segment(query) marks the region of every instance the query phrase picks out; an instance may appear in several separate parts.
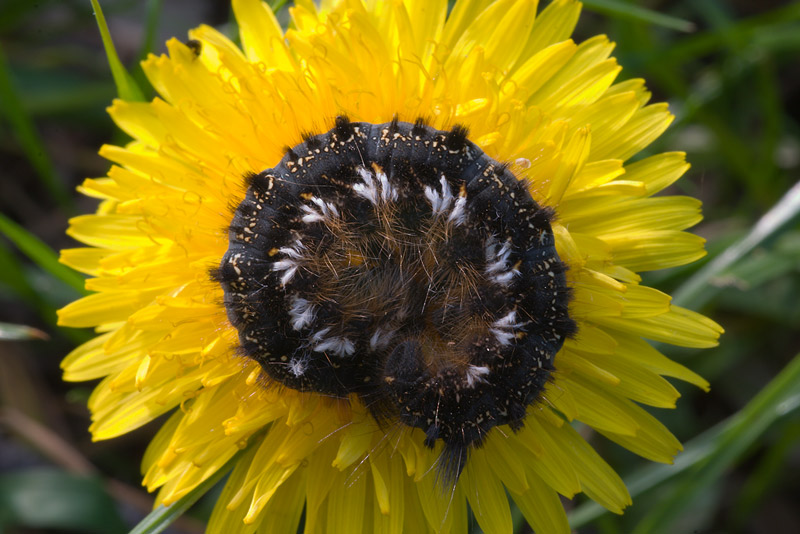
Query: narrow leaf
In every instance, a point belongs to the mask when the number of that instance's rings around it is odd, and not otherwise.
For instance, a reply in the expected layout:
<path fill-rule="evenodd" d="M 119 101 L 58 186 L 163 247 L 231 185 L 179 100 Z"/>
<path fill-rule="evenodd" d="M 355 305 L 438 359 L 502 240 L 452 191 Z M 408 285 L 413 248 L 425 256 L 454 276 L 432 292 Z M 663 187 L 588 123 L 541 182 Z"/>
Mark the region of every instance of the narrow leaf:
<path fill-rule="evenodd" d="M 94 10 L 111 71 L 116 85 L 119 98 L 128 101 L 144 101 L 144 97 L 142 92 L 131 75 L 127 71 L 120 61 L 113 43 L 108 27 L 98 0 L 90 0 Z"/>
<path fill-rule="evenodd" d="M 643 21 L 667 28 L 687 33 L 695 31 L 696 27 L 693 22 L 671 16 L 633 4 L 624 2 L 617 0 L 583 0 L 583 2 L 588 9 L 632 20 Z"/>
<path fill-rule="evenodd" d="M 21 340 L 40 339 L 44 340 L 49 339 L 48 334 L 38 329 L 29 326 L 6 323 L 0 323 L 0 341 L 15 340 Z"/>
<path fill-rule="evenodd" d="M 681 475 L 685 475 L 678 490 L 673 493 L 673 497 L 664 501 L 664 506 L 671 506 L 672 499 L 680 499 L 684 505 L 684 498 L 691 499 L 696 485 L 698 492 L 712 483 L 756 441 L 775 422 L 788 416 L 800 408 L 800 355 L 797 355 L 788 366 L 740 411 L 686 443 L 684 451 L 677 456 L 673 465 L 651 464 L 624 478 L 630 494 L 635 501 L 637 496 Z M 607 513 L 605 509 L 592 500 L 577 507 L 568 514 L 571 528 L 576 529 Z M 664 507 L 647 514 L 648 525 L 656 525 L 650 518 L 656 515 L 666 524 Z M 652 532 L 644 528 L 640 528 L 640 532 Z"/>
<path fill-rule="evenodd" d="M 15 223 L 4 215 L 0 213 L 0 233 L 6 237 L 37 265 L 49 274 L 73 288 L 82 295 L 88 293 L 84 288 L 84 278 L 67 267 L 59 263 L 56 253 L 47 245 L 34 235 Z"/>
<path fill-rule="evenodd" d="M 756 248 L 767 240 L 776 236 L 800 216 L 800 181 L 781 198 L 775 206 L 760 219 L 745 237 L 731 246 L 696 273 L 679 288 L 674 294 L 672 302 L 677 305 L 695 308 L 701 307 L 711 299 L 720 289 L 721 284 L 715 284 L 730 268 Z"/>
<path fill-rule="evenodd" d="M 9 70 L 1 45 L 0 46 L 0 112 L 6 115 L 17 138 L 28 160 L 36 171 L 43 186 L 60 207 L 68 211 L 72 211 L 71 198 L 63 182 L 59 179 L 54 166 L 29 114 L 23 105 L 12 79 Z"/>
<path fill-rule="evenodd" d="M 734 415 L 723 431 L 712 443 L 710 454 L 697 463 L 669 496 L 659 502 L 658 508 L 650 510 L 634 532 L 643 533 L 671 532 L 670 526 L 675 519 L 683 516 L 683 511 L 716 481 L 722 476 L 727 468 L 734 464 L 761 435 L 766 431 L 776 418 L 796 409 L 800 404 L 800 353 L 788 364 L 778 376 L 774 379 L 740 411 Z"/>

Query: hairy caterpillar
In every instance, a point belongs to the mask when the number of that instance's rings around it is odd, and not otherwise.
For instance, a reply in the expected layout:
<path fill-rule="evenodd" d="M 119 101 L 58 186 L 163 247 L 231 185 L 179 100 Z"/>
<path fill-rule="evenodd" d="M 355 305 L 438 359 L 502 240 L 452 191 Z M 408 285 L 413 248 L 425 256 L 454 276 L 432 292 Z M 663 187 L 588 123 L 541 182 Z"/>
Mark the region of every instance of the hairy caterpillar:
<path fill-rule="evenodd" d="M 471 446 L 479 446 L 489 430 L 498 425 L 523 426 L 527 407 L 539 398 L 553 368 L 553 357 L 577 327 L 568 314 L 569 291 L 550 225 L 552 210 L 538 206 L 521 180 L 467 139 L 468 131 L 459 125 L 448 131 L 434 130 L 422 121 L 370 124 L 339 117 L 331 130 L 288 149 L 278 166 L 248 177 L 248 190 L 229 227 L 229 247 L 213 277 L 222 284 L 229 320 L 236 326 L 244 353 L 259 363 L 270 378 L 293 389 L 343 397 L 356 393 L 379 422 L 394 420 L 423 430 L 427 447 L 443 441 L 443 474 L 453 481 L 459 476 Z"/>

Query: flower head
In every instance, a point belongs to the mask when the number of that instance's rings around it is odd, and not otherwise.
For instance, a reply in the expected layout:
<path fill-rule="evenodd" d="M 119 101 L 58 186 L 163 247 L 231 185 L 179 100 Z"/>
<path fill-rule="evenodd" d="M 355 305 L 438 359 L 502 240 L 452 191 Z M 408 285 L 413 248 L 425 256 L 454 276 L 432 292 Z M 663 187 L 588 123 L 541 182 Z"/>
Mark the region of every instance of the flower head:
<path fill-rule="evenodd" d="M 108 112 L 134 140 L 125 147 L 104 146 L 100 153 L 114 163 L 107 177 L 85 181 L 82 192 L 103 199 L 97 213 L 72 219 L 69 234 L 90 247 L 62 251 L 62 261 L 92 276 L 86 287 L 97 292 L 60 310 L 63 325 L 97 327 L 99 336 L 74 351 L 63 362 L 66 380 L 103 379 L 90 400 L 95 440 L 118 436 L 172 411 L 144 456 L 144 482 L 167 505 L 189 492 L 243 449 L 212 515 L 209 531 L 295 532 L 304 511 L 306 531 L 464 532 L 469 504 L 485 532 L 511 532 L 507 490 L 537 533 L 569 531 L 558 495 L 585 494 L 616 513 L 631 501 L 621 480 L 570 425 L 578 420 L 641 456 L 668 463 L 681 445 L 642 405 L 673 407 L 678 394 L 663 375 L 708 387 L 702 378 L 660 354 L 646 339 L 698 348 L 714 346 L 722 329 L 697 313 L 671 305 L 669 296 L 641 284 L 638 272 L 685 264 L 704 255 L 702 239 L 683 231 L 700 220 L 699 202 L 687 197 L 655 196 L 688 169 L 682 153 L 657 154 L 629 164 L 672 120 L 664 104 L 650 105 L 642 80 L 613 83 L 620 70 L 605 36 L 577 44 L 569 39 L 581 6 L 573 0 L 556 0 L 537 15 L 536 1 L 459 1 L 448 15 L 446 1 L 295 3 L 291 28 L 284 33 L 269 8 L 257 0 L 233 0 L 244 51 L 210 26 L 191 31 L 189 42 L 168 41 L 169 56 L 147 58 L 145 72 L 160 96 L 148 103 L 115 101 Z"/>

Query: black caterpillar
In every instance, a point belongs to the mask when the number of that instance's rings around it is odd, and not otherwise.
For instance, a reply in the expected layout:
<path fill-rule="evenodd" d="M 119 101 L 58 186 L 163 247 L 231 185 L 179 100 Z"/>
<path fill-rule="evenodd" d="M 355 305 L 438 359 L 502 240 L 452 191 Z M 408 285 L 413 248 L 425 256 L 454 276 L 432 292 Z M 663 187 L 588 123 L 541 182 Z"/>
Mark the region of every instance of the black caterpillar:
<path fill-rule="evenodd" d="M 248 189 L 229 227 L 229 247 L 214 275 L 224 289 L 228 318 L 237 327 L 243 353 L 259 363 L 270 378 L 293 389 L 342 397 L 356 393 L 379 422 L 395 421 L 424 430 L 428 448 L 443 440 L 442 473 L 455 481 L 463 468 L 470 446 L 479 446 L 491 427 L 506 424 L 517 430 L 523 425 L 527 407 L 538 399 L 553 368 L 553 357 L 577 327 L 568 314 L 569 292 L 551 228 L 552 210 L 536 205 L 524 183 L 467 139 L 468 131 L 460 125 L 443 132 L 418 122 L 358 123 L 339 117 L 329 133 L 304 137 L 304 142 L 291 148 L 276 167 L 247 177 Z"/>

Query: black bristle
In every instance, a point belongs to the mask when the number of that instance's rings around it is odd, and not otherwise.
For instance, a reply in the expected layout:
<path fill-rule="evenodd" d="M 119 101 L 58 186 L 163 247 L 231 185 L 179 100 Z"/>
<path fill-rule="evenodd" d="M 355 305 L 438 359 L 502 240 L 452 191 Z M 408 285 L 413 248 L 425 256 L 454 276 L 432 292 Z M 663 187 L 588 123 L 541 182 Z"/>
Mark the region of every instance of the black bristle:
<path fill-rule="evenodd" d="M 319 135 L 316 135 L 310 132 L 304 132 L 301 134 L 304 142 L 309 150 L 313 150 L 321 147 L 323 143 L 322 142 Z"/>
<path fill-rule="evenodd" d="M 268 176 L 264 173 L 256 174 L 250 173 L 245 176 L 245 178 L 248 188 L 258 194 L 264 194 L 270 189 L 270 185 L 273 178 Z"/>
<path fill-rule="evenodd" d="M 536 220 L 537 224 L 543 224 L 545 223 L 550 224 L 555 218 L 556 213 L 555 209 L 549 206 L 540 206 L 536 213 Z"/>
<path fill-rule="evenodd" d="M 227 203 L 227 209 L 231 214 L 235 214 L 239 208 L 239 204 L 234 201 L 233 199 L 229 199 Z M 229 229 L 228 227 L 222 229 L 224 235 L 227 235 L 227 233 Z"/>
<path fill-rule="evenodd" d="M 436 441 L 439 437 L 440 431 L 439 425 L 433 422 L 426 431 L 426 437 L 424 441 L 425 446 L 432 449 L 434 448 Z"/>
<path fill-rule="evenodd" d="M 284 148 L 284 152 L 286 156 L 288 156 L 289 161 L 295 162 L 299 159 L 299 155 L 294 151 L 292 147 L 287 146 L 285 147 Z"/>
<path fill-rule="evenodd" d="M 448 443 L 442 451 L 438 460 L 437 483 L 441 489 L 451 488 L 457 482 L 469 456 L 469 445 L 462 442 Z M 478 446 L 476 443 L 472 446 Z"/>
<path fill-rule="evenodd" d="M 346 115 L 340 115 L 336 117 L 334 129 L 338 135 L 344 137 L 349 135 L 352 131 L 352 124 L 349 119 Z"/>
<path fill-rule="evenodd" d="M 215 266 L 208 269 L 208 273 L 211 280 L 218 283 L 222 283 L 224 279 L 219 266 Z"/>
<path fill-rule="evenodd" d="M 469 132 L 468 128 L 463 125 L 457 124 L 448 132 L 444 142 L 449 149 L 454 150 L 461 150 L 465 145 Z"/>
<path fill-rule="evenodd" d="M 395 114 L 392 119 L 392 120 L 389 125 L 389 133 L 392 134 L 398 132 L 399 128 L 399 118 L 397 114 Z"/>
<path fill-rule="evenodd" d="M 415 121 L 413 127 L 411 131 L 412 135 L 420 135 L 424 134 L 427 125 L 427 121 L 424 117 L 420 116 Z"/>
<path fill-rule="evenodd" d="M 247 171 L 249 172 L 246 172 L 243 178 L 244 178 L 244 182 L 247 188 L 249 188 L 257 178 L 259 174 L 252 171 Z"/>

